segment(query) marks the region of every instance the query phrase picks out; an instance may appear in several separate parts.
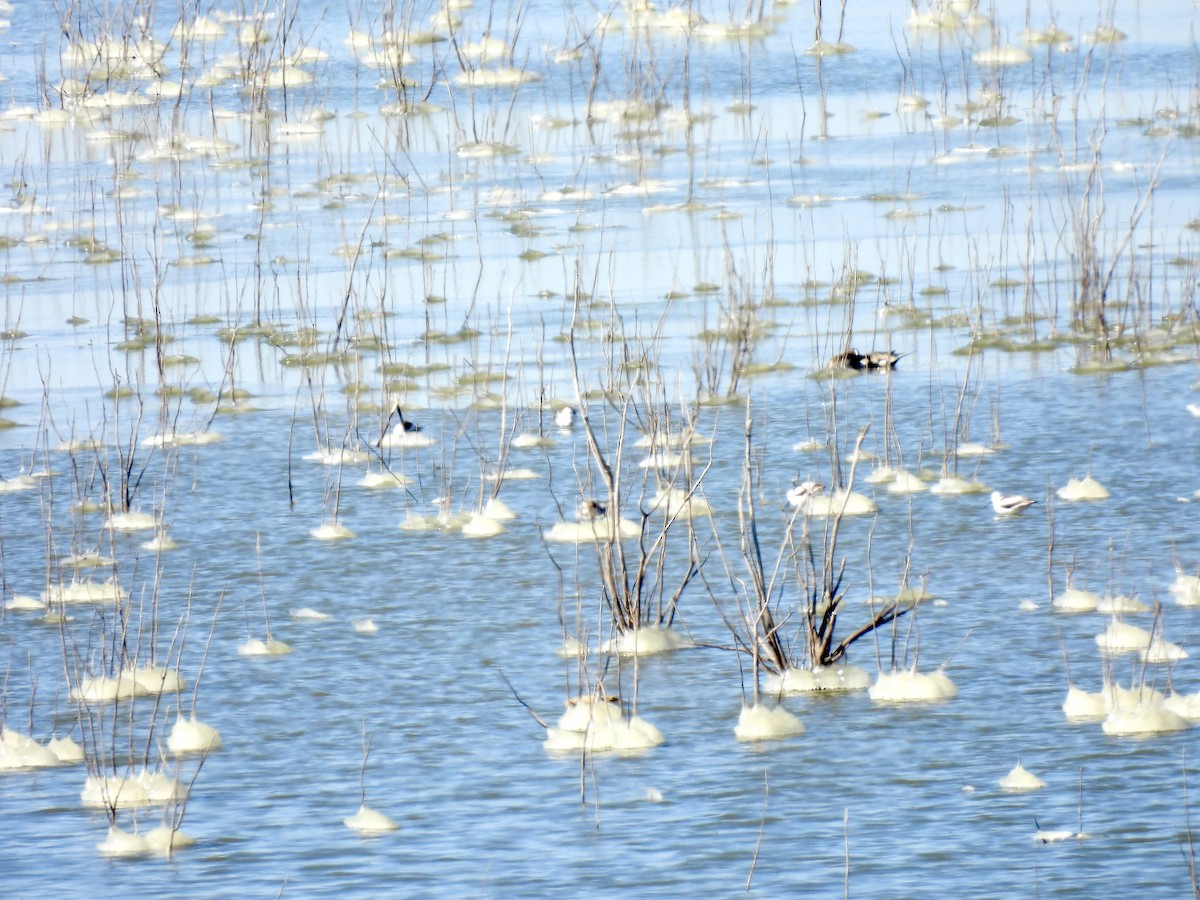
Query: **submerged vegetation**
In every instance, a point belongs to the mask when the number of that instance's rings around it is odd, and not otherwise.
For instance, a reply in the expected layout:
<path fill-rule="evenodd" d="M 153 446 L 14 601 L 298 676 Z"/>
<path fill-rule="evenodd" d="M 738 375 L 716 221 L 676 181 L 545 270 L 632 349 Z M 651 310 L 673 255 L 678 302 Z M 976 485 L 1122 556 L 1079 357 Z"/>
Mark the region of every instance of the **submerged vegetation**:
<path fill-rule="evenodd" d="M 0 810 L 36 842 L 13 849 L 12 890 L 43 894 L 92 877 L 57 835 L 109 857 L 178 857 L 178 869 L 106 869 L 104 888 L 180 894 L 322 888 L 359 853 L 398 854 L 375 895 L 401 875 L 433 893 L 579 891 L 577 847 L 616 821 L 623 861 L 662 849 L 670 892 L 795 891 L 775 833 L 836 861 L 809 889 L 894 895 L 930 869 L 913 803 L 961 813 L 962 858 L 988 844 L 987 866 L 926 878 L 929 891 L 1017 894 L 1040 885 L 1034 845 L 1073 840 L 1081 856 L 1051 862 L 1054 889 L 1070 894 L 1123 854 L 1089 855 L 1084 830 L 1043 828 L 1018 796 L 1038 797 L 1042 820 L 1084 800 L 1131 817 L 1150 783 L 1176 791 L 1182 735 L 1200 720 L 1188 642 L 1200 604 L 1197 438 L 1200 347 L 1196 52 L 1182 22 L 1117 4 L 1003 11 L 967 0 L 915 4 L 903 23 L 886 4 L 487 4 L 401 0 L 16 4 L 0 0 L 0 31 L 10 38 L 0 123 L 4 321 L 0 323 L 0 642 L 7 652 L 0 702 Z M 1148 894 L 1197 890 L 1186 800 L 1146 804 L 1136 886 Z M 879 778 L 821 801 L 843 809 L 844 849 L 820 818 L 774 808 L 869 757 Z M 456 861 L 477 847 L 488 868 L 453 877 L 415 860 Z M 259 834 L 247 811 L 282 834 L 263 852 Z M 676 806 L 669 829 L 649 812 L 664 798 Z M 642 804 L 611 803 L 635 777 Z M 568 811 L 580 799 L 592 814 L 581 833 Z M 1100 689 L 1074 681 L 1091 661 Z M 882 862 L 855 868 L 859 845 Z"/>

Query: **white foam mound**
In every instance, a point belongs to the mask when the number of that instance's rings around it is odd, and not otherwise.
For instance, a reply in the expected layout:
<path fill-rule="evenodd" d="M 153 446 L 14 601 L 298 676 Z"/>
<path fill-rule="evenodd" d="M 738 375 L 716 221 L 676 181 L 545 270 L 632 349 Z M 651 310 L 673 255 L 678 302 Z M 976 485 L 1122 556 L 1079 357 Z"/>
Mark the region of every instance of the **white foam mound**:
<path fill-rule="evenodd" d="M 809 517 L 834 516 L 840 513 L 847 516 L 866 515 L 877 512 L 878 508 L 873 499 L 861 493 L 838 490 L 829 495 L 807 495 L 799 506 Z M 843 500 L 845 505 L 843 510 Z"/>
<path fill-rule="evenodd" d="M 182 798 L 182 787 L 161 772 L 143 770 L 132 777 L 88 775 L 81 796 L 82 805 L 91 808 L 133 808 L 150 805 L 161 805 L 177 801 Z"/>
<path fill-rule="evenodd" d="M 669 487 L 657 492 L 651 502 L 651 510 L 659 512 L 668 517 L 674 517 L 680 520 L 689 520 L 711 515 L 711 507 L 705 499 L 695 494 L 689 497 L 689 492 L 681 488 Z"/>
<path fill-rule="evenodd" d="M 1068 586 L 1061 594 L 1055 596 L 1052 601 L 1052 608 L 1065 612 L 1092 612 L 1096 610 L 1102 598 L 1096 593 Z"/>
<path fill-rule="evenodd" d="M 805 729 L 799 719 L 791 712 L 779 706 L 772 707 L 760 703 L 742 707 L 734 732 L 737 740 L 748 742 L 753 741 L 776 740 L 803 734 Z"/>
<path fill-rule="evenodd" d="M 1158 635 L 1154 635 L 1147 647 L 1138 651 L 1140 658 L 1148 664 L 1167 664 L 1189 658 L 1189 654 L 1182 646 L 1166 640 Z"/>
<path fill-rule="evenodd" d="M 880 673 L 875 683 L 869 688 L 868 693 L 871 699 L 882 702 L 898 703 L 936 701 L 951 699 L 957 695 L 957 688 L 945 673 L 939 670 L 931 673 L 920 673 L 914 668 L 910 670 L 901 670 L 888 673 Z"/>
<path fill-rule="evenodd" d="M 1122 595 L 1110 595 L 1101 598 L 1096 607 L 1096 612 L 1112 615 L 1116 615 L 1147 612 L 1151 608 L 1134 596 Z"/>
<path fill-rule="evenodd" d="M 373 634 L 378 631 L 378 627 L 371 617 L 359 619 L 352 619 L 351 622 L 357 634 Z"/>
<path fill-rule="evenodd" d="M 989 488 L 978 480 L 968 479 L 955 475 L 946 475 L 930 488 L 930 493 L 946 496 L 987 493 Z"/>
<path fill-rule="evenodd" d="M 246 656 L 276 656 L 285 655 L 293 652 L 293 648 L 287 643 L 272 639 L 265 642 L 258 639 L 251 638 L 237 648 L 239 655 Z"/>
<path fill-rule="evenodd" d="M 324 523 L 320 526 L 310 531 L 311 536 L 319 540 L 326 541 L 337 541 L 350 539 L 355 537 L 355 533 L 352 530 L 338 522 Z"/>
<path fill-rule="evenodd" d="M 6 727 L 0 735 L 0 770 L 56 767 L 64 762 L 51 747 L 41 745 L 31 737 Z"/>
<path fill-rule="evenodd" d="M 645 626 L 628 631 L 620 632 L 602 645 L 601 652 L 617 654 L 621 656 L 645 656 L 674 651 L 686 645 L 686 639 L 676 631 L 666 626 Z"/>
<path fill-rule="evenodd" d="M 165 448 L 187 446 L 197 446 L 215 443 L 223 439 L 219 433 L 212 431 L 202 432 L 177 432 L 160 434 L 147 437 L 142 442 L 143 446 L 149 448 Z"/>
<path fill-rule="evenodd" d="M 80 581 L 72 580 L 68 585 L 53 585 L 40 593 L 44 604 L 63 604 L 120 602 L 128 598 L 128 593 L 113 577 L 101 582 L 92 580 Z"/>
<path fill-rule="evenodd" d="M 176 542 L 168 533 L 160 531 L 156 534 L 154 538 L 141 544 L 142 549 L 151 552 L 165 552 L 177 549 L 178 545 Z"/>
<path fill-rule="evenodd" d="M 994 448 L 985 445 L 977 442 L 964 442 L 957 447 L 956 454 L 960 457 L 981 457 L 991 455 L 995 452 Z"/>
<path fill-rule="evenodd" d="M 886 488 L 889 493 L 898 494 L 908 494 L 922 492 L 929 490 L 929 486 L 918 476 L 905 470 L 897 470 L 893 478 Z"/>
<path fill-rule="evenodd" d="M 1200 576 L 1178 572 L 1175 581 L 1169 586 L 1169 591 L 1175 599 L 1177 604 L 1181 606 L 1200 606 Z"/>
<path fill-rule="evenodd" d="M 1002 790 L 1009 792 L 1025 792 L 1037 790 L 1045 787 L 1047 783 L 1027 770 L 1019 763 L 1006 775 L 999 779 L 998 783 Z"/>
<path fill-rule="evenodd" d="M 462 526 L 461 531 L 464 536 L 481 538 L 494 536 L 505 532 L 506 528 L 502 521 L 482 513 L 476 513 L 471 515 L 467 522 Z"/>
<path fill-rule="evenodd" d="M 517 517 L 515 512 L 503 501 L 496 497 L 490 499 L 486 502 L 482 511 L 482 515 L 494 520 L 503 522 L 515 520 Z"/>
<path fill-rule="evenodd" d="M 97 848 L 102 855 L 116 857 L 125 857 L 150 854 L 151 849 L 146 838 L 134 832 L 127 832 L 115 826 L 110 826 L 105 840 L 97 844 Z"/>
<path fill-rule="evenodd" d="M 649 749 L 662 743 L 664 738 L 658 729 L 637 715 L 625 720 L 620 704 L 612 700 L 587 696 L 570 701 L 557 726 L 549 728 L 543 746 L 550 751 L 633 752 Z"/>
<path fill-rule="evenodd" d="M 82 679 L 70 692 L 71 699 L 86 703 L 108 702 L 182 691 L 185 686 L 183 680 L 176 671 L 150 665 L 141 667 L 122 670 L 113 676 L 101 675 Z"/>
<path fill-rule="evenodd" d="M 45 602 L 28 595 L 14 595 L 5 605 L 5 609 L 9 611 L 32 612 L 40 612 L 44 610 L 46 606 Z"/>
<path fill-rule="evenodd" d="M 105 527 L 114 531 L 130 531 L 155 529 L 158 523 L 153 515 L 139 511 L 129 511 L 111 515 L 105 522 Z"/>
<path fill-rule="evenodd" d="M 1142 735 L 1183 731 L 1190 727 L 1189 721 L 1168 707 L 1160 694 L 1154 691 L 1154 696 L 1145 698 L 1140 702 L 1132 703 L 1122 700 L 1116 702 L 1102 723 L 1102 729 L 1105 734 L 1117 736 Z"/>
<path fill-rule="evenodd" d="M 355 814 L 343 819 L 344 824 L 349 828 L 363 835 L 377 835 L 397 830 L 399 826 L 386 815 L 363 804 Z"/>
<path fill-rule="evenodd" d="M 1176 714 L 1194 724 L 1200 723 L 1200 692 L 1191 695 L 1174 693 L 1167 697 L 1164 702 L 1165 707 Z"/>
<path fill-rule="evenodd" d="M 1095 638 L 1097 644 L 1104 653 L 1111 654 L 1117 654 L 1140 651 L 1149 647 L 1151 640 L 1151 633 L 1145 629 L 1113 620 L 1105 630 Z"/>
<path fill-rule="evenodd" d="M 1068 690 L 1067 696 L 1063 704 L 1062 708 L 1068 720 L 1096 720 L 1103 719 L 1108 713 L 1111 707 L 1111 694 L 1106 691 L 1095 693 L 1090 693 L 1072 686 Z"/>
<path fill-rule="evenodd" d="M 409 485 L 410 479 L 403 474 L 386 471 L 379 472 L 369 472 L 358 482 L 359 486 L 370 489 L 379 489 Z"/>
<path fill-rule="evenodd" d="M 581 522 L 573 522 L 561 521 L 545 532 L 544 537 L 546 541 L 565 543 L 587 543 L 611 540 L 610 521 L 606 518 Z M 640 535 L 640 527 L 632 520 L 621 518 L 617 525 L 617 536 L 623 540 L 634 539 Z"/>
<path fill-rule="evenodd" d="M 151 852 L 159 855 L 170 856 L 175 850 L 195 845 L 195 840 L 178 829 L 165 826 L 158 826 L 147 831 L 144 837 Z"/>
<path fill-rule="evenodd" d="M 1095 501 L 1108 499 L 1110 495 L 1107 489 L 1089 475 L 1081 479 L 1069 478 L 1067 484 L 1056 491 L 1056 496 L 1061 500 L 1070 502 L 1083 501 Z"/>
<path fill-rule="evenodd" d="M 850 691 L 867 690 L 871 685 L 871 676 L 866 670 L 856 666 L 847 665 L 818 667 L 812 669 L 796 668 L 787 668 L 781 674 L 770 673 L 764 679 L 763 689 L 766 693 L 774 695 L 807 693 L 817 691 Z"/>
<path fill-rule="evenodd" d="M 90 550 L 61 559 L 60 565 L 67 568 L 87 568 L 110 567 L 114 565 L 115 561 L 112 557 L 100 554 L 97 550 Z"/>
<path fill-rule="evenodd" d="M 401 426 L 393 426 L 380 442 L 380 447 L 388 449 L 417 449 L 431 446 L 436 442 L 433 438 L 421 432 L 405 431 Z"/>
<path fill-rule="evenodd" d="M 513 438 L 510 445 L 512 449 L 521 450 L 529 450 L 552 446 L 555 442 L 551 435 L 540 436 L 532 433 L 526 432 L 517 435 Z"/>
<path fill-rule="evenodd" d="M 172 727 L 167 745 L 170 752 L 176 755 L 203 754 L 221 748 L 223 744 L 218 730 L 196 719 L 194 715 L 186 719 L 178 717 Z"/>
<path fill-rule="evenodd" d="M 85 758 L 83 748 L 80 744 L 70 738 L 55 738 L 50 739 L 46 746 L 59 760 L 63 764 L 73 764 L 83 762 Z"/>

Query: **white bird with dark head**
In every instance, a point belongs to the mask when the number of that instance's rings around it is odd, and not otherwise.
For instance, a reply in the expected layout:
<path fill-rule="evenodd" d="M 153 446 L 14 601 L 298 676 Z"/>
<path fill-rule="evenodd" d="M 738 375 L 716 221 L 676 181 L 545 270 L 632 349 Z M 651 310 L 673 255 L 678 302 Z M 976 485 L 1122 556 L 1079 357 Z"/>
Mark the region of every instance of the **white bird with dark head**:
<path fill-rule="evenodd" d="M 602 519 L 607 515 L 607 507 L 603 504 L 593 499 L 586 498 L 581 501 L 577 510 L 577 518 L 579 522 L 590 522 Z"/>
<path fill-rule="evenodd" d="M 564 405 L 555 413 L 555 423 L 558 428 L 563 430 L 567 430 L 573 427 L 575 421 L 576 413 L 575 409 L 570 406 Z"/>
<path fill-rule="evenodd" d="M 794 486 L 787 493 L 787 500 L 792 506 L 799 507 L 806 503 L 811 497 L 823 494 L 824 488 L 820 482 L 811 481 L 794 482 Z"/>
<path fill-rule="evenodd" d="M 1021 495 L 1003 495 L 998 491 L 992 491 L 991 496 L 991 504 L 997 515 L 1006 516 L 1018 514 L 1036 502 L 1035 500 Z"/>

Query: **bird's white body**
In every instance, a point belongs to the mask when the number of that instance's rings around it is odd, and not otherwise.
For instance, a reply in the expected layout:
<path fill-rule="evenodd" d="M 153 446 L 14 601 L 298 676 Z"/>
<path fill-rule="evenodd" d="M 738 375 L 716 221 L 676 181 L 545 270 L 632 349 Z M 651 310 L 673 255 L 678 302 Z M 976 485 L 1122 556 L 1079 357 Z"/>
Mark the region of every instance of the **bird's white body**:
<path fill-rule="evenodd" d="M 1019 495 L 1003 495 L 998 491 L 992 491 L 991 496 L 991 503 L 996 513 L 1003 516 L 1017 514 L 1035 503 L 1033 499 Z"/>
<path fill-rule="evenodd" d="M 558 428 L 563 429 L 569 429 L 574 425 L 576 413 L 573 407 L 567 406 L 563 406 L 555 413 L 555 423 Z"/>

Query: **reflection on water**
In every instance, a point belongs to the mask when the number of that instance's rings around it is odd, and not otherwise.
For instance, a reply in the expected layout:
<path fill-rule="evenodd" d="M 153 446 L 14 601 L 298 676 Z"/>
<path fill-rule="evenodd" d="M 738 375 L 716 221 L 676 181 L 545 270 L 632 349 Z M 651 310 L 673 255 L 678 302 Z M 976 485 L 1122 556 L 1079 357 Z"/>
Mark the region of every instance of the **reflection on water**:
<path fill-rule="evenodd" d="M 1152 897 L 1187 894 L 1184 731 L 1118 738 L 1061 710 L 1070 685 L 1101 696 L 1104 684 L 1196 695 L 1191 659 L 1153 663 L 1096 644 L 1111 616 L 1053 608 L 1070 586 L 1187 653 L 1198 604 L 1169 586 L 1200 564 L 1196 438 L 1196 160 L 1195 55 L 1177 11 L 1115 9 L 1112 20 L 1073 2 L 1023 17 L 953 2 L 901 15 L 884 3 L 833 13 L 781 4 L 732 15 L 724 8 L 445 7 L 368 3 L 341 11 L 283 2 L 269 9 L 56 9 L 52 24 L 26 4 L 6 9 L 8 94 L 0 142 L 5 169 L 0 512 L 6 665 L 0 787 L 9 885 L 37 896 L 86 882 L 98 895 L 143 894 L 651 894 L 842 893 L 864 896 L 1084 895 L 1097 883 Z M 849 661 L 874 673 L 912 665 L 949 676 L 958 696 L 938 703 L 879 703 L 860 691 L 785 697 L 805 732 L 788 740 L 739 743 L 733 729 L 754 692 L 751 656 L 731 652 L 750 575 L 738 551 L 748 400 L 759 537 L 770 574 L 791 520 L 822 548 L 828 502 L 849 480 L 856 435 L 868 424 L 852 486 L 879 510 L 841 522 L 836 557 L 846 559 L 839 638 L 906 587 L 920 607 L 851 646 Z M 676 514 L 633 622 L 669 625 L 689 647 L 636 659 L 600 654 L 615 620 L 602 603 L 617 550 L 602 539 L 622 516 L 636 531 L 639 505 L 649 513 L 645 544 L 657 549 L 664 509 Z M 628 755 L 547 752 L 544 727 L 593 686 L 661 730 L 665 743 Z M 197 842 L 171 857 L 104 858 L 108 800 L 124 832 L 173 823 Z M 794 660 L 804 657 L 794 553 L 782 553 L 775 610 Z M 87 762 L 58 766 L 20 736 L 77 740 Z M 367 838 L 342 823 L 365 803 L 400 829 Z M 87 776 L 129 776 L 121 795 L 80 800 Z M 1055 492 L 1090 474 L 1111 496 L 1069 503 Z M 995 515 L 991 490 L 1037 500 L 1017 516 Z M 1019 764 L 1046 787 L 1006 791 L 999 782 Z M 899 353 L 894 372 L 828 364 Z M 698 559 L 703 569 L 673 605 L 672 588 Z M 820 482 L 794 518 L 788 491 Z M 171 728 L 192 716 L 221 736 L 206 757 L 211 732 Z M 929 491 L 955 475 L 981 494 Z M 187 802 L 132 801 L 157 789 Z"/>

